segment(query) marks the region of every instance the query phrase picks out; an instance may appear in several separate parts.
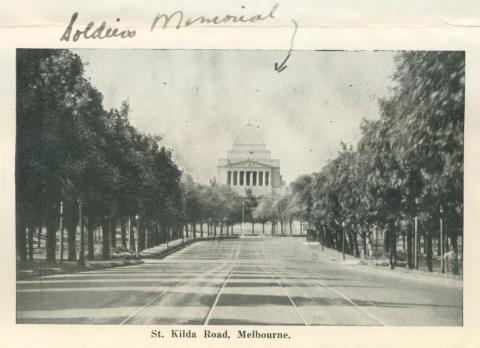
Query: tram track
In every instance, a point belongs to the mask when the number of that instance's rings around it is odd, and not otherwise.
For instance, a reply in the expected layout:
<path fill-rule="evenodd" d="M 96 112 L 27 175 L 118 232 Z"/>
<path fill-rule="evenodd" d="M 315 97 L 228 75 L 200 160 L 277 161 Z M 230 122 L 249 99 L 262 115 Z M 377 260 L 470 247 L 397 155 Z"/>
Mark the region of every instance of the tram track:
<path fill-rule="evenodd" d="M 228 264 L 224 263 L 205 273 L 201 273 L 188 279 L 179 281 L 174 285 L 164 290 L 149 301 L 143 306 L 139 308 L 134 312 L 126 318 L 120 322 L 120 325 L 124 325 L 127 324 L 141 313 L 145 311 L 160 299 L 169 293 L 172 292 L 179 287 L 190 283 L 199 279 L 204 279 L 206 275 L 213 274 L 227 268 Z M 239 249 L 238 245 L 234 252 L 232 252 L 232 257 L 234 258 L 238 257 L 238 249 Z M 231 274 L 233 269 L 228 272 L 227 279 Z M 226 281 L 224 280 L 222 287 Z M 209 312 L 210 314 L 211 309 L 210 307 Z"/>
<path fill-rule="evenodd" d="M 341 297 L 342 299 L 346 301 L 350 304 L 355 308 L 374 321 L 380 325 L 378 326 L 388 326 L 388 324 L 360 306 L 360 305 L 337 289 L 330 286 L 326 283 L 312 277 L 311 280 L 328 290 L 332 292 L 337 296 Z M 283 272 L 274 266 L 268 261 L 266 257 L 263 249 L 261 249 L 262 256 L 272 269 L 274 269 L 277 274 Z M 297 309 L 298 311 L 298 306 L 295 306 Z M 297 312 L 301 315 L 299 311 Z"/>

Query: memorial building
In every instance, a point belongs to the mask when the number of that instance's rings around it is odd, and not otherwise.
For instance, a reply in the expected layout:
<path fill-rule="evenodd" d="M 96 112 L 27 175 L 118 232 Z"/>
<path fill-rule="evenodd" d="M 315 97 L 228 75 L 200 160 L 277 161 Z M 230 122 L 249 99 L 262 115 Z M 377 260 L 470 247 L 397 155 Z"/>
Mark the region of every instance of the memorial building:
<path fill-rule="evenodd" d="M 280 173 L 280 161 L 277 159 L 272 159 L 270 150 L 268 150 L 265 143 L 255 126 L 251 123 L 247 123 L 241 130 L 237 137 L 234 141 L 231 149 L 227 153 L 227 157 L 218 160 L 217 171 L 217 181 L 222 184 L 230 186 L 235 191 L 242 196 L 246 196 L 246 190 L 250 189 L 252 193 L 255 197 L 270 197 L 276 194 L 282 195 L 285 191 L 285 184 Z"/>

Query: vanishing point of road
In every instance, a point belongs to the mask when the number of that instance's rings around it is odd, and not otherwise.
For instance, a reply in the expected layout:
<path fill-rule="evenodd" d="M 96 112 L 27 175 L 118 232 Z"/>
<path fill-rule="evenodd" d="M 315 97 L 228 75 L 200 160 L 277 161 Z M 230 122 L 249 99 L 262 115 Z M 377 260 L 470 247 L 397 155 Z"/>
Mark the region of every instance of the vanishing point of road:
<path fill-rule="evenodd" d="M 251 237 L 218 241 L 204 241 L 195 243 L 178 252 L 160 260 L 155 259 L 145 260 L 144 264 L 71 274 L 56 275 L 17 282 L 17 323 L 127 324 L 258 325 L 401 325 L 414 326 L 419 325 L 462 326 L 463 288 L 438 281 L 426 281 L 399 274 L 394 275 L 338 261 L 305 242 L 304 238 L 273 238 Z"/>

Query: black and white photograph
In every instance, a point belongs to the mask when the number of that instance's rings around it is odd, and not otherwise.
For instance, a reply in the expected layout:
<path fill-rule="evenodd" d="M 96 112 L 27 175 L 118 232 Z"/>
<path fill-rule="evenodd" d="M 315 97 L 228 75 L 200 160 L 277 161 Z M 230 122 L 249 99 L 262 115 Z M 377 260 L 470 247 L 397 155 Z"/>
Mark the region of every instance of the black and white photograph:
<path fill-rule="evenodd" d="M 15 291 L 15 324 L 156 325 L 151 335 L 183 338 L 202 334 L 212 338 L 289 338 L 284 326 L 315 326 L 464 327 L 464 246 L 470 235 L 464 239 L 464 148 L 466 69 L 465 50 L 327 50 L 217 49 L 33 48 L 15 49 L 16 117 L 15 158 Z M 178 330 L 163 330 L 161 325 L 177 325 Z M 192 330 L 196 325 L 207 325 L 204 331 Z M 245 328 L 228 332 L 229 325 Z"/>

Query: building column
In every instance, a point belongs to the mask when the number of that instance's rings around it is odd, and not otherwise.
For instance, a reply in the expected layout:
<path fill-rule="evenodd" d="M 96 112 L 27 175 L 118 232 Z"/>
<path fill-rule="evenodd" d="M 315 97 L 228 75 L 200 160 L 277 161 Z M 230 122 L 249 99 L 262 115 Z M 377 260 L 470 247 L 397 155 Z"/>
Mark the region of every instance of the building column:
<path fill-rule="evenodd" d="M 234 186 L 238 186 L 239 184 L 239 171 L 237 171 L 239 170 L 235 171 L 235 183 L 236 185 Z"/>

